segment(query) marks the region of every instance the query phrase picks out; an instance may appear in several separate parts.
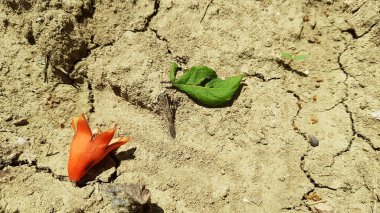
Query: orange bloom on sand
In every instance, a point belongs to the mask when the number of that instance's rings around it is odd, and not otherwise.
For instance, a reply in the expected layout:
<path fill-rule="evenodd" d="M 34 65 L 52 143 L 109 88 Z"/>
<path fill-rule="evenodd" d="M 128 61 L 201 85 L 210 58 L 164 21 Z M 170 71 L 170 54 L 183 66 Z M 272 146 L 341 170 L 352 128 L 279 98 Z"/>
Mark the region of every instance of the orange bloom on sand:
<path fill-rule="evenodd" d="M 69 179 L 76 182 L 80 180 L 91 168 L 102 160 L 107 154 L 113 150 L 115 150 L 128 141 L 128 137 L 120 137 L 113 139 L 114 133 L 117 128 L 111 128 L 104 132 L 99 133 L 98 135 L 94 136 L 93 135 L 85 117 L 83 113 L 81 116 L 74 117 L 72 121 L 72 126 L 75 132 L 74 137 L 70 146 L 70 151 L 68 165 L 68 171 Z"/>

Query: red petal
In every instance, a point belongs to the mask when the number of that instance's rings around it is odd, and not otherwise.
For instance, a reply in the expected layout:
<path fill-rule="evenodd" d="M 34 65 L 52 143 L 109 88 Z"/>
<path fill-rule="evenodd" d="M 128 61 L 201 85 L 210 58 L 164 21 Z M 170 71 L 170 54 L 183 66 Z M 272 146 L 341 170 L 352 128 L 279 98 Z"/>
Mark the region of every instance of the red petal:
<path fill-rule="evenodd" d="M 89 140 L 87 141 L 91 140 L 92 136 L 91 130 L 85 117 L 84 118 L 84 114 L 82 114 L 82 115 L 78 117 L 74 117 L 72 121 L 72 126 L 76 133 L 82 135 L 80 136 Z"/>
<path fill-rule="evenodd" d="M 105 149 L 108 145 L 112 139 L 114 135 L 115 129 L 116 128 L 111 128 L 104 132 L 102 132 L 96 136 L 92 142 L 93 144 L 93 146 L 100 147 Z"/>

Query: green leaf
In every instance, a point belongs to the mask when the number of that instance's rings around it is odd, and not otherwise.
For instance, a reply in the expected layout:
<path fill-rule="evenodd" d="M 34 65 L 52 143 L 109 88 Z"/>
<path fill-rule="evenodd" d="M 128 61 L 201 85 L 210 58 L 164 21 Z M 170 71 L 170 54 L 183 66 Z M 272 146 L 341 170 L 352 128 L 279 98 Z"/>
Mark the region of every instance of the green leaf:
<path fill-rule="evenodd" d="M 294 55 L 294 60 L 298 60 L 299 61 L 303 60 L 307 58 L 307 55 L 296 55 L 295 57 Z"/>
<path fill-rule="evenodd" d="M 175 65 L 172 65 L 170 75 L 171 77 L 171 81 L 176 88 L 184 92 L 196 100 L 206 105 L 213 106 L 217 106 L 222 105 L 230 101 L 234 96 L 236 92 L 240 87 L 240 83 L 244 75 L 233 76 L 223 80 L 217 77 L 215 71 L 210 68 L 203 66 L 196 66 L 192 67 L 180 77 L 175 81 L 176 70 L 178 69 L 178 64 L 174 72 Z M 174 76 L 172 81 L 173 74 Z"/>
<path fill-rule="evenodd" d="M 282 52 L 281 55 L 281 57 L 287 59 L 292 60 L 293 58 L 293 54 L 289 52 Z"/>
<path fill-rule="evenodd" d="M 172 63 L 170 70 L 170 80 L 173 84 L 175 80 L 176 73 L 179 67 L 178 64 L 174 63 Z"/>

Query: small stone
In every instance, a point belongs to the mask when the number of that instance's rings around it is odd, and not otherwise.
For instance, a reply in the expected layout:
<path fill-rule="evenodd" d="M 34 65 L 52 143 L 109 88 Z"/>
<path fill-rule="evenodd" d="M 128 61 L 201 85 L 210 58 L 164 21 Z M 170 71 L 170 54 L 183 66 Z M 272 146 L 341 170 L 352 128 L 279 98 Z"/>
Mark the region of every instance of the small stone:
<path fill-rule="evenodd" d="M 96 197 L 96 200 L 100 202 L 101 200 L 102 202 L 103 198 L 99 193 Z"/>
<path fill-rule="evenodd" d="M 235 134 L 231 133 L 228 135 L 228 139 L 233 140 L 234 140 L 234 135 Z"/>
<path fill-rule="evenodd" d="M 35 21 L 38 22 L 43 22 L 44 20 L 44 18 L 42 17 L 37 17 Z"/>
<path fill-rule="evenodd" d="M 311 146 L 315 147 L 319 145 L 319 141 L 315 136 L 311 136 L 309 137 L 309 141 L 311 145 Z"/>
<path fill-rule="evenodd" d="M 185 159 L 188 160 L 192 157 L 191 156 L 189 153 L 185 153 L 184 156 Z"/>
<path fill-rule="evenodd" d="M 31 195 L 35 192 L 31 190 L 27 190 L 26 193 L 27 195 Z"/>
<path fill-rule="evenodd" d="M 8 116 L 5 120 L 7 122 L 14 120 L 13 119 L 13 115 Z"/>
<path fill-rule="evenodd" d="M 228 186 L 220 186 L 220 187 L 215 190 L 217 191 L 214 191 L 213 196 L 214 198 L 219 199 L 223 199 L 223 200 L 228 196 L 230 189 Z"/>
<path fill-rule="evenodd" d="M 29 144 L 29 138 L 25 137 L 18 137 L 16 143 L 17 146 L 21 146 Z"/>
<path fill-rule="evenodd" d="M 380 120 L 380 110 L 377 111 L 373 112 L 372 112 L 371 116 L 376 119 L 379 120 Z"/>
<path fill-rule="evenodd" d="M 317 213 L 333 213 L 334 211 L 334 209 L 329 205 L 324 203 L 320 203 L 314 206 L 314 207 Z"/>

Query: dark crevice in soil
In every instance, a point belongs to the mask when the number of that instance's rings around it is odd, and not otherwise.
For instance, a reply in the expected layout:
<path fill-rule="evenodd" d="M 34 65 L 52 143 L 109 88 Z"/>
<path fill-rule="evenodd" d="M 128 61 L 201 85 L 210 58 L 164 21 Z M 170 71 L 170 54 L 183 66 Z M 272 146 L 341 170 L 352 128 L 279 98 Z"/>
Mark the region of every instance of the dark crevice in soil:
<path fill-rule="evenodd" d="M 359 11 L 362 7 L 364 4 L 365 6 L 366 1 L 365 0 L 362 4 L 350 12 L 353 14 L 354 14 Z"/>
<path fill-rule="evenodd" d="M 352 113 L 349 109 L 348 105 L 344 102 L 348 99 L 348 88 L 347 81 L 349 77 L 352 77 L 345 69 L 341 61 L 342 54 L 348 49 L 347 44 L 344 49 L 338 56 L 337 62 L 339 65 L 340 69 L 344 74 L 346 76 L 344 81 L 345 89 L 345 97 L 337 104 L 333 107 L 340 105 L 338 104 L 342 104 L 344 107 L 346 112 L 349 116 L 351 125 L 351 138 L 349 141 L 348 145 L 345 149 L 340 151 L 333 156 L 332 163 L 328 166 L 332 167 L 335 163 L 335 158 L 340 156 L 344 154 L 345 153 L 350 151 L 354 140 L 357 133 L 355 128 L 354 121 Z"/>
<path fill-rule="evenodd" d="M 348 106 L 345 102 L 344 105 L 346 112 L 349 116 L 350 117 L 351 125 L 352 136 L 355 136 L 357 133 L 354 125 L 354 121 L 352 113 L 349 109 L 349 108 Z"/>
<path fill-rule="evenodd" d="M 264 76 L 263 74 L 259 73 L 255 73 L 253 74 L 249 74 L 245 75 L 248 77 L 252 77 L 256 78 L 261 81 L 264 82 L 266 82 L 267 81 Z"/>
<path fill-rule="evenodd" d="M 116 85 L 111 85 L 111 88 L 116 96 L 121 97 L 122 97 L 122 94 L 121 87 Z M 128 99 L 128 97 L 123 97 L 126 99 Z"/>
<path fill-rule="evenodd" d="M 314 188 L 321 188 L 328 189 L 334 191 L 338 190 L 337 189 L 330 187 L 329 186 L 318 183 L 313 179 L 308 171 L 304 168 L 305 158 L 308 154 L 307 153 L 303 155 L 302 155 L 300 159 L 301 163 L 300 164 L 301 171 L 302 170 L 310 182 L 311 183 L 313 184 Z M 308 192 L 309 194 L 312 190 Z"/>
<path fill-rule="evenodd" d="M 346 112 L 349 116 L 350 117 L 351 125 L 352 136 L 347 147 L 343 150 L 337 153 L 333 156 L 332 163 L 331 162 L 330 167 L 334 165 L 335 163 L 335 158 L 340 156 L 344 154 L 345 153 L 350 151 L 354 140 L 357 133 L 355 129 L 353 115 L 352 117 L 352 113 L 349 109 L 347 104 L 343 102 L 343 106 L 345 107 Z"/>
<path fill-rule="evenodd" d="M 308 194 L 312 192 L 317 188 L 322 188 L 331 190 L 336 191 L 337 189 L 319 183 L 314 180 L 308 171 L 304 168 L 305 162 L 305 158 L 311 150 L 310 146 L 306 151 L 300 158 L 300 168 L 303 172 L 309 181 L 314 187 L 307 192 L 305 193 Z M 306 132 L 301 132 L 295 121 L 299 114 L 302 108 L 302 103 L 306 102 L 302 100 L 299 95 L 294 92 L 294 91 L 289 90 L 286 92 L 291 94 L 297 99 L 297 103 L 298 109 L 296 113 L 293 117 L 291 121 L 295 132 L 303 137 L 305 141 L 308 141 L 309 139 Z M 302 203 L 301 205 L 305 205 L 311 212 L 311 207 L 305 204 L 305 198 L 304 195 L 301 199 Z M 291 208 L 286 208 L 288 209 L 283 209 L 286 210 L 294 210 Z"/>
<path fill-rule="evenodd" d="M 355 40 L 360 38 L 366 35 L 371 32 L 374 27 L 379 23 L 379 22 L 380 21 L 376 22 L 369 27 L 368 30 L 363 33 L 364 34 L 358 35 L 355 29 L 353 28 L 341 30 L 341 32 L 345 32 L 351 34 L 352 38 Z"/>
<path fill-rule="evenodd" d="M 346 77 L 344 81 L 344 83 L 345 85 L 348 79 L 348 77 L 352 77 L 345 69 L 341 61 L 341 58 L 343 54 L 347 51 L 348 47 L 347 45 L 346 45 L 343 51 L 338 55 L 337 62 L 341 71 L 345 74 Z M 347 87 L 347 85 L 345 86 Z M 347 90 L 347 88 L 345 89 Z"/>
<path fill-rule="evenodd" d="M 160 7 L 160 0 L 155 0 L 154 3 L 154 8 L 153 13 L 146 17 L 144 26 L 141 28 L 129 30 L 125 30 L 135 33 L 140 32 L 144 32 L 148 31 L 150 24 L 151 20 L 157 15 Z M 94 45 L 93 47 L 88 49 L 88 55 L 90 55 L 91 51 L 92 51 L 98 48 L 108 46 L 113 46 L 115 42 L 117 42 L 120 38 L 123 35 L 121 34 L 118 38 L 108 43 L 101 45 L 94 43 L 94 37 L 96 36 L 92 35 L 90 38 L 90 43 Z M 159 36 L 156 30 L 152 29 L 151 29 L 156 35 L 157 38 L 162 41 L 167 42 L 167 40 L 161 36 Z M 94 11 L 95 13 L 95 8 L 93 12 L 91 15 L 92 18 Z M 170 51 L 168 48 L 168 52 L 170 52 Z"/>
<path fill-rule="evenodd" d="M 285 92 L 292 94 L 297 100 L 297 105 L 298 109 L 296 113 L 293 117 L 291 121 L 291 125 L 293 126 L 295 132 L 299 134 L 307 141 L 308 139 L 307 134 L 303 132 L 301 132 L 295 121 L 297 117 L 298 117 L 300 112 L 302 108 L 301 104 L 306 102 L 300 98 L 300 96 L 293 91 L 289 90 L 288 90 Z"/>
<path fill-rule="evenodd" d="M 93 92 L 92 84 L 90 80 L 88 80 L 88 88 L 89 92 L 88 97 L 88 102 L 90 107 L 89 111 L 90 113 L 94 113 L 95 112 L 95 108 L 94 103 L 95 102 Z"/>
<path fill-rule="evenodd" d="M 66 176 L 58 175 L 53 172 L 49 167 L 40 167 L 36 165 L 36 167 L 35 165 L 36 172 L 47 173 L 52 175 L 52 177 L 58 180 L 63 181 L 68 181 L 68 177 Z"/>
<path fill-rule="evenodd" d="M 355 29 L 351 28 L 350 29 L 346 29 L 341 31 L 342 32 L 346 32 L 350 34 L 351 34 L 352 38 L 354 39 L 358 39 L 359 37 L 356 32 Z"/>
<path fill-rule="evenodd" d="M 144 28 L 132 30 L 132 32 L 146 32 L 148 29 L 151 21 L 158 13 L 160 6 L 160 0 L 155 0 L 154 3 L 154 8 L 153 13 L 148 16 L 147 15 L 146 21 L 143 27 Z"/>
<path fill-rule="evenodd" d="M 67 176 L 58 175 L 53 172 L 49 167 L 39 167 L 36 160 L 29 160 L 31 161 L 25 160 L 19 160 L 19 156 L 22 154 L 20 153 L 16 158 L 12 159 L 12 162 L 8 165 L 4 165 L 7 166 L 16 167 L 25 165 L 35 168 L 35 171 L 38 172 L 47 173 L 52 175 L 53 177 L 54 178 L 62 181 L 66 181 L 68 180 Z M 1 167 L 0 169 L 2 169 Z"/>
<path fill-rule="evenodd" d="M 33 31 L 31 30 L 30 29 L 27 33 L 26 38 L 29 44 L 31 45 L 35 45 L 36 43 L 35 37 L 33 35 Z"/>
<path fill-rule="evenodd" d="M 17 153 L 12 160 L 9 165 L 9 166 L 14 167 L 25 165 L 31 166 L 35 166 L 37 165 L 37 161 L 35 160 L 29 160 L 31 161 L 25 160 L 20 160 L 19 158 L 22 153 L 22 152 L 18 153 Z M 0 169 L 2 169 L 1 166 Z M 8 165 L 3 165 L 6 166 Z"/>
<path fill-rule="evenodd" d="M 345 96 L 344 98 L 343 98 L 338 102 L 333 105 L 334 106 L 318 111 L 321 112 L 325 112 L 331 110 L 335 108 L 341 104 L 344 104 L 344 100 L 345 102 L 347 100 Z"/>
<path fill-rule="evenodd" d="M 364 135 L 360 133 L 357 133 L 357 136 L 367 142 L 371 147 L 374 151 L 380 151 L 380 147 L 375 147 L 375 146 L 369 138 Z"/>
<path fill-rule="evenodd" d="M 149 29 L 153 32 L 154 32 L 155 35 L 158 40 L 163 41 L 166 45 L 167 50 L 167 54 L 172 55 L 172 50 L 170 49 L 168 40 L 164 37 L 159 34 L 158 31 L 152 28 Z"/>
<path fill-rule="evenodd" d="M 277 77 L 273 77 L 268 79 L 266 78 L 265 77 L 263 74 L 255 72 L 256 73 L 250 74 L 246 74 L 247 77 L 252 77 L 256 78 L 261 81 L 264 82 L 268 82 L 274 80 L 279 80 L 283 78 Z"/>
<path fill-rule="evenodd" d="M 153 31 L 158 39 L 167 43 L 168 43 L 168 40 L 164 37 L 158 34 L 158 31 L 152 28 L 149 29 L 152 31 Z"/>
<path fill-rule="evenodd" d="M 306 206 L 311 213 L 312 211 L 313 213 L 312 208 L 311 206 L 306 204 L 307 199 L 305 195 L 308 195 L 314 192 L 315 190 L 315 188 L 311 189 L 307 192 L 305 194 L 302 198 L 303 203 L 307 205 Z"/>
<path fill-rule="evenodd" d="M 300 208 L 303 204 L 302 203 L 297 206 L 294 206 L 281 208 L 281 210 L 290 211 L 297 211 L 298 209 L 296 208 Z"/>

